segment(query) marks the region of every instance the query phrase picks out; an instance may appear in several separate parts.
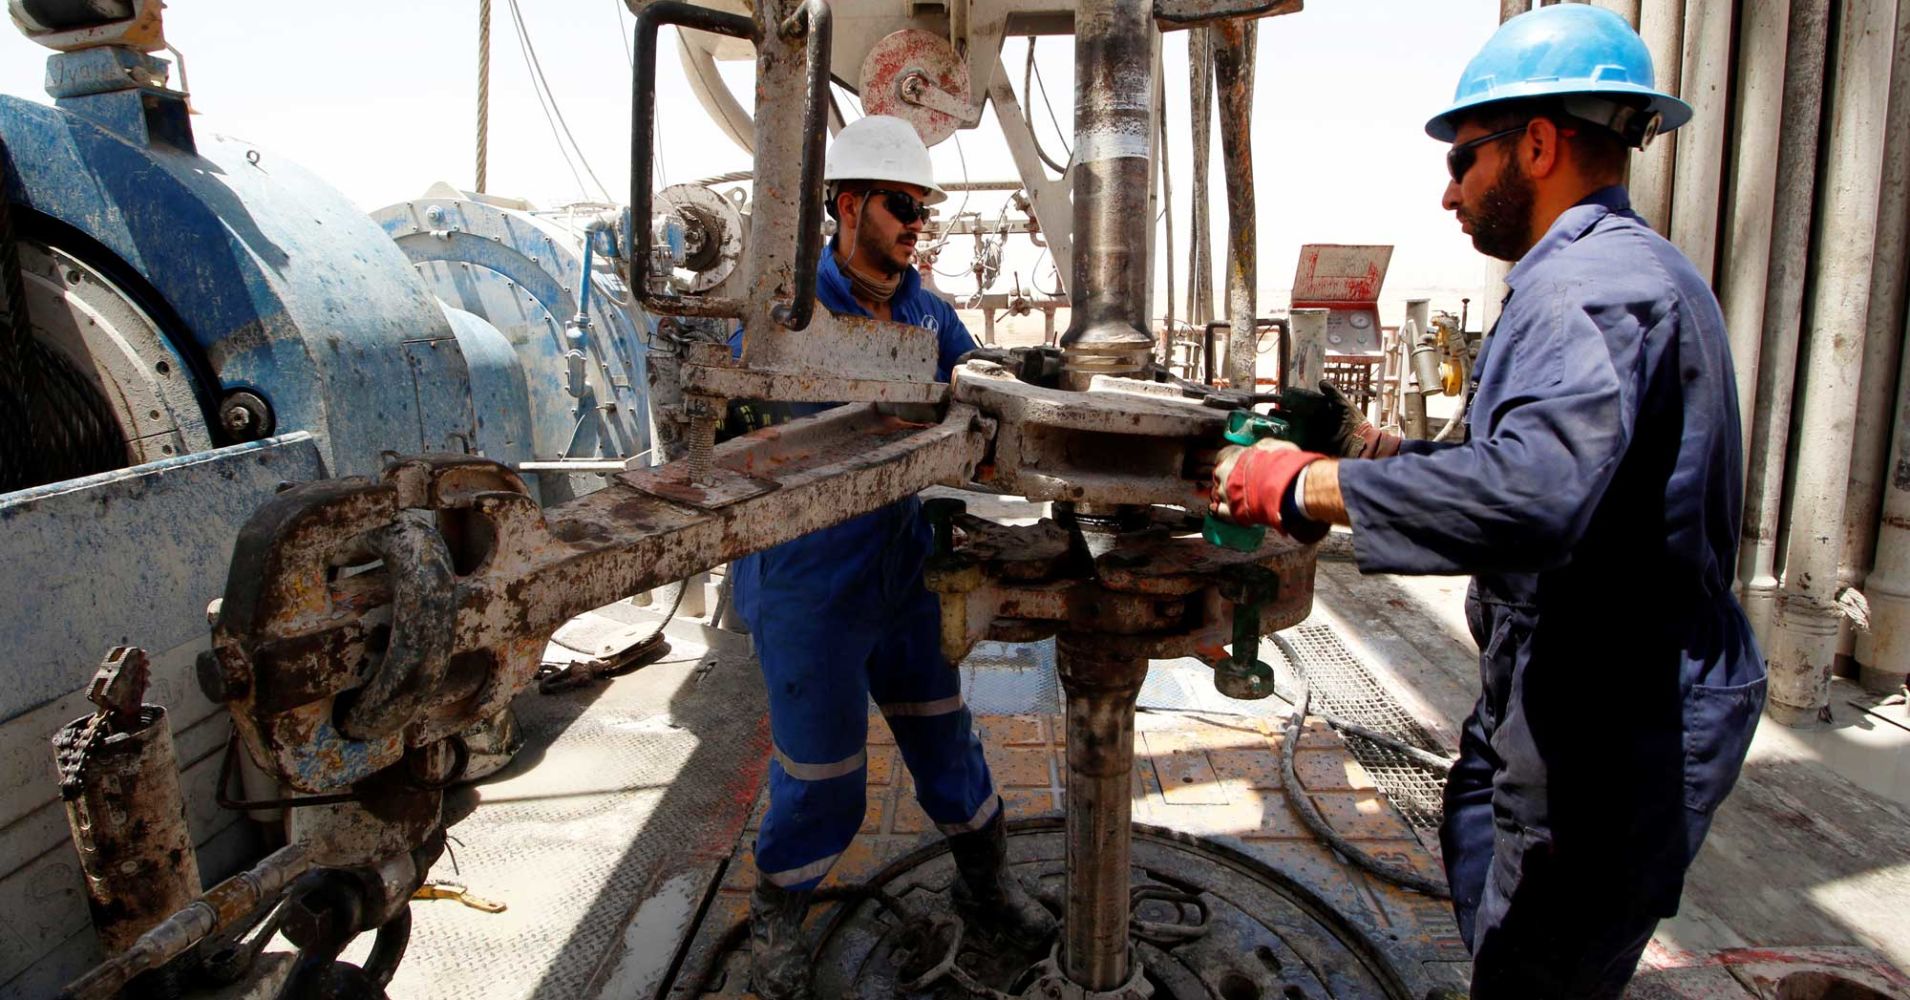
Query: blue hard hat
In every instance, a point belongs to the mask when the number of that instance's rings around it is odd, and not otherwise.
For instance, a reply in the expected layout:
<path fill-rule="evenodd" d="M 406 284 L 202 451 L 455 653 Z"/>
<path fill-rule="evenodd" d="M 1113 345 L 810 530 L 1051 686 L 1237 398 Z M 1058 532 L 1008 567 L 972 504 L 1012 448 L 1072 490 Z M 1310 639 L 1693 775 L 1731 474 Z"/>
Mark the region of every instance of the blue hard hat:
<path fill-rule="evenodd" d="M 1693 109 L 1683 101 L 1656 89 L 1652 59 L 1642 39 L 1620 15 L 1585 3 L 1559 3 L 1530 11 L 1506 21 L 1468 64 L 1455 91 L 1453 103 L 1427 123 L 1426 130 L 1435 140 L 1453 141 L 1459 121 L 1469 112 L 1503 101 L 1547 97 L 1566 97 L 1568 112 L 1614 129 L 1633 145 L 1643 146 L 1653 135 L 1680 127 L 1691 119 Z"/>

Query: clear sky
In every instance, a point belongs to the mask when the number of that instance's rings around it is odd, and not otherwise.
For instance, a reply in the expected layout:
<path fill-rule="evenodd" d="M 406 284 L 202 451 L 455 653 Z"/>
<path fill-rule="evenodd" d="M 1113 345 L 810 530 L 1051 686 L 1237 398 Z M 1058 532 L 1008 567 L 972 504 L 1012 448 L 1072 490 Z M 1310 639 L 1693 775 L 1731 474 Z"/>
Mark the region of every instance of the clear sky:
<path fill-rule="evenodd" d="M 1423 122 L 1443 107 L 1465 62 L 1497 25 L 1495 0 L 1310 0 L 1304 12 L 1261 21 L 1253 124 L 1262 310 L 1284 307 L 1300 243 L 1390 243 L 1398 245 L 1384 294 L 1383 321 L 1397 323 L 1404 298 L 1422 295 L 1455 312 L 1462 294 L 1479 299 L 1486 263 L 1440 206 L 1443 146 L 1424 136 Z M 200 128 L 245 138 L 318 172 L 367 210 L 418 196 L 435 180 L 472 184 L 476 78 L 476 0 L 351 0 L 319 6 L 235 0 L 173 0 L 166 13 L 168 38 L 185 56 Z M 620 0 L 518 0 L 526 27 L 554 95 L 591 168 L 618 202 L 627 196 L 630 72 L 627 53 L 630 19 Z M 494 0 L 489 170 L 491 191 L 554 206 L 597 191 L 588 174 L 580 191 L 533 91 L 507 0 Z M 708 122 L 684 79 L 671 37 L 660 45 L 658 105 L 664 179 L 673 183 L 749 167 L 749 159 Z M 1176 232 L 1176 299 L 1184 299 L 1189 163 L 1185 33 L 1172 33 L 1163 42 Z M 933 149 L 938 171 L 944 178 L 1009 178 L 1013 166 L 990 117 L 979 127 Z M 0 30 L 0 92 L 43 101 L 44 51 L 10 30 Z M 1038 65 L 1062 127 L 1071 131 L 1072 43 L 1051 37 L 1038 43 Z M 1009 248 L 1006 268 L 1052 288 L 1051 266 L 1025 246 Z M 1217 133 L 1212 161 L 1216 274 L 1226 231 Z M 940 262 L 945 273 L 965 270 L 971 240 L 956 237 Z M 1052 152 L 1061 145 L 1037 97 L 1024 102 Z M 751 66 L 739 62 L 723 68 L 733 87 L 749 103 Z M 1018 90 L 1026 43 L 1006 42 L 1003 60 Z M 998 203 L 977 195 L 968 207 L 993 212 Z M 943 278 L 950 290 L 968 291 L 971 279 Z"/>

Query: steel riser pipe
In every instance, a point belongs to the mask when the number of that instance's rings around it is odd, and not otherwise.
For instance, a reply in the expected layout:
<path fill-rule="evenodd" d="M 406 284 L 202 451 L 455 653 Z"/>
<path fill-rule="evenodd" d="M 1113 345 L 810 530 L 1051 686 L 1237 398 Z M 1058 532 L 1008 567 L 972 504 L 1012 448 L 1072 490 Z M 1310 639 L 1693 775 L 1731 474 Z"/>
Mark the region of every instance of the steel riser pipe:
<path fill-rule="evenodd" d="M 1125 983 L 1130 973 L 1128 940 L 1131 831 L 1130 825 L 1136 700 L 1147 671 L 1147 661 L 1107 650 L 1090 641 L 1064 636 L 1057 641 L 1057 666 L 1066 700 L 1068 782 L 1066 792 L 1067 879 L 1061 966 L 1070 983 L 1090 991 L 1111 990 Z"/>
<path fill-rule="evenodd" d="M 1865 586 L 1872 616 L 1870 631 L 1858 638 L 1855 654 L 1860 667 L 1860 681 L 1870 690 L 1886 690 L 1903 684 L 1910 667 L 1910 351 L 1900 357 L 1893 441 L 1890 450 L 1874 565 Z M 1905 323 L 1904 335 L 1910 338 L 1910 322 Z"/>
<path fill-rule="evenodd" d="M 1873 565 L 1873 551 L 1880 532 L 1879 517 L 1894 414 L 1905 307 L 1906 247 L 1910 245 L 1910 148 L 1903 139 L 1910 134 L 1910 13 L 1906 13 L 1897 24 L 1887 117 L 1882 189 L 1877 212 L 1878 230 L 1873 261 L 1862 377 L 1859 386 L 1839 585 L 1868 590 L 1867 577 Z M 1856 633 L 1847 624 L 1839 638 L 1838 659 L 1853 655 Z M 1901 680 L 1900 668 L 1894 677 L 1872 677 L 1872 684 L 1888 684 L 1882 690 L 1893 690 Z"/>
<path fill-rule="evenodd" d="M 1744 5 L 1738 64 L 1738 95 L 1734 112 L 1734 153 L 1719 291 L 1731 347 L 1742 426 L 1741 451 L 1746 457 L 1745 474 L 1749 477 L 1752 452 L 1752 408 L 1757 402 L 1757 380 L 1761 357 L 1761 335 L 1770 269 L 1789 12 L 1789 0 L 1767 0 Z"/>
<path fill-rule="evenodd" d="M 1215 70 L 1221 120 L 1227 124 L 1222 131 L 1223 164 L 1228 210 L 1227 294 L 1230 329 L 1228 352 L 1228 375 L 1233 388 L 1253 391 L 1257 381 L 1257 343 L 1256 310 L 1257 253 L 1256 214 L 1250 132 L 1254 79 L 1254 58 L 1257 33 L 1254 21 L 1228 20 L 1214 25 Z"/>
<path fill-rule="evenodd" d="M 1813 266 L 1812 328 L 1803 376 L 1799 431 L 1810 446 L 1799 448 L 1792 477 L 1795 485 L 1783 588 L 1777 599 L 1769 649 L 1770 689 L 1769 714 L 1785 724 L 1811 724 L 1829 708 L 1829 681 L 1843 616 L 1835 600 L 1843 540 L 1859 374 L 1870 296 L 1871 254 L 1875 244 L 1889 78 L 1896 9 L 1895 0 L 1853 0 L 1844 7 L 1837 42 L 1837 87 L 1832 99 L 1827 164 L 1822 189 L 1823 225 Z"/>
<path fill-rule="evenodd" d="M 1076 9 L 1076 135 L 1073 189 L 1073 227 L 1076 245 L 1073 267 L 1071 326 L 1062 338 L 1067 387 L 1084 389 L 1094 374 L 1139 374 L 1149 364 L 1153 346 L 1145 318 L 1149 274 L 1147 255 L 1151 216 L 1148 210 L 1151 171 L 1152 11 L 1148 0 L 1087 0 Z"/>
<path fill-rule="evenodd" d="M 1755 404 L 1744 407 L 1752 431 L 1739 560 L 1745 610 L 1759 639 L 1768 644 L 1778 582 L 1777 555 L 1806 267 L 1810 245 L 1820 121 L 1828 42 L 1829 0 L 1793 0 L 1787 29 L 1788 47 L 1776 172 L 1777 184 L 1771 239 L 1772 246 L 1763 315 Z"/>

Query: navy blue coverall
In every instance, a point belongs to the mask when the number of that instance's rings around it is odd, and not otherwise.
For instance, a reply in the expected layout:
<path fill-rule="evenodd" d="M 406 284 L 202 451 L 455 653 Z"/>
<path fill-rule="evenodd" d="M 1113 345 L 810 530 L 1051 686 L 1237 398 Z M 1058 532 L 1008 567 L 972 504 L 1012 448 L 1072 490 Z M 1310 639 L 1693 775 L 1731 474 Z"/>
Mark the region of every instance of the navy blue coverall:
<path fill-rule="evenodd" d="M 1359 568 L 1367 573 L 1472 574 L 1466 615 L 1481 652 L 1482 694 L 1462 731 L 1460 757 L 1447 785 L 1441 841 L 1459 927 L 1474 956 L 1473 998 L 1619 997 L 1659 919 L 1676 913 L 1686 871 L 1742 764 L 1766 695 L 1764 662 L 1731 587 L 1740 516 L 1740 421 L 1723 319 L 1712 293 L 1686 258 L 1631 211 L 1625 189 L 1610 186 L 1563 213 L 1511 272 L 1503 315 L 1478 360 L 1464 443 L 1405 442 L 1397 458 L 1340 463 L 1339 475 Z"/>
<path fill-rule="evenodd" d="M 865 814 L 867 706 L 871 696 L 887 719 L 926 814 L 945 835 L 981 829 L 998 813 L 999 800 L 960 690 L 959 675 L 939 652 L 939 605 L 923 584 L 923 569 L 932 541 L 917 498 L 913 497 L 734 562 L 734 600 L 751 633 L 767 686 L 774 752 L 769 771 L 770 804 L 756 841 L 755 858 L 761 876 L 784 888 L 801 890 L 815 887 L 854 838 Z M 947 381 L 956 360 L 977 345 L 949 304 L 925 290 L 917 273 L 908 269 L 891 303 L 892 320 L 934 330 L 939 342 L 938 380 Z M 818 269 L 818 301 L 833 313 L 867 317 L 831 251 Z M 787 416 L 809 415 L 827 405 L 784 407 Z"/>

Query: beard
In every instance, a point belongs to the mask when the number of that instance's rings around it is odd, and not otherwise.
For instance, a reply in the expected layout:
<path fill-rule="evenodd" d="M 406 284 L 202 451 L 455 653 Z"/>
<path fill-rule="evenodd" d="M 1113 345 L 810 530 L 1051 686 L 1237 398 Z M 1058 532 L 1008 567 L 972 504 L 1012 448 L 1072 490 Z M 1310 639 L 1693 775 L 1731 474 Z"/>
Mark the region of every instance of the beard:
<path fill-rule="evenodd" d="M 858 227 L 855 237 L 856 244 L 864 259 L 872 263 L 881 273 L 881 277 L 895 277 L 907 270 L 913 250 L 912 237 L 908 234 L 895 238 L 883 238 L 868 227 Z M 912 240 L 908 245 L 903 243 L 904 238 Z"/>
<path fill-rule="evenodd" d="M 1513 157 L 1507 157 L 1490 189 L 1486 192 L 1476 213 L 1462 212 L 1463 220 L 1470 226 L 1473 244 L 1479 252 L 1500 260 L 1516 262 L 1531 248 L 1530 237 L 1532 214 L 1536 196 L 1533 184 Z"/>

